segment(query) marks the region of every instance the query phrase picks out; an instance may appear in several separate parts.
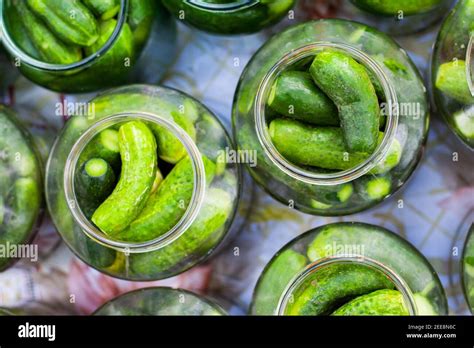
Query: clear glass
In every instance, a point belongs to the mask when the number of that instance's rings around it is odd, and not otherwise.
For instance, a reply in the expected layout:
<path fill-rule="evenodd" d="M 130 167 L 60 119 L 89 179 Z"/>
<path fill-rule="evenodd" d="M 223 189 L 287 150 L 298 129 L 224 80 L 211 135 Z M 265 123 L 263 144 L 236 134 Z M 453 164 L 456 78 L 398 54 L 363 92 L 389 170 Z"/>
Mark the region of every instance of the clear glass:
<path fill-rule="evenodd" d="M 291 10 L 295 3 L 295 0 L 194 0 L 164 0 L 163 3 L 178 19 L 198 29 L 217 34 L 246 34 L 256 32 L 279 21 Z"/>
<path fill-rule="evenodd" d="M 447 302 L 443 288 L 436 273 L 423 255 L 410 244 L 395 234 L 381 227 L 362 223 L 334 223 L 316 228 L 305 233 L 294 239 L 277 252 L 264 269 L 255 288 L 250 313 L 256 315 L 327 315 L 346 306 L 352 300 L 383 289 L 396 290 L 403 306 L 405 315 L 447 315 Z M 389 302 L 383 301 L 381 310 L 380 306 L 372 307 L 360 307 L 364 312 L 351 311 L 352 315 L 382 315 L 384 307 L 388 308 Z"/>
<path fill-rule="evenodd" d="M 15 82 L 19 75 L 18 71 L 16 69 L 12 69 L 9 60 L 8 56 L 3 47 L 0 41 L 0 76 L 2 76 L 0 83 L 0 96 L 3 96 L 6 92 L 8 87 Z"/>
<path fill-rule="evenodd" d="M 32 240 L 41 221 L 43 200 L 42 163 L 38 152 L 31 136 L 19 122 L 14 111 L 0 104 L 0 242 L 0 271 L 4 270 L 21 257 L 29 257 L 33 255 L 29 245 Z"/>
<path fill-rule="evenodd" d="M 390 38 L 377 30 L 355 22 L 331 19 L 308 22 L 294 26 L 273 37 L 256 53 L 242 75 L 234 98 L 233 115 L 233 127 L 239 150 L 245 153 L 256 153 L 256 164 L 247 166 L 254 179 L 269 193 L 284 204 L 310 214 L 331 216 L 350 214 L 368 209 L 392 194 L 405 183 L 414 170 L 422 155 L 429 124 L 429 110 L 425 88 L 418 72 L 406 53 Z M 316 54 L 324 50 L 339 51 L 351 56 L 366 68 L 380 85 L 379 105 L 386 119 L 380 130 L 384 135 L 376 150 L 362 162 L 342 171 L 331 171 L 295 164 L 288 160 L 276 149 L 269 134 L 268 122 L 277 117 L 266 105 L 275 80 L 283 72 L 306 68 Z M 390 160 L 393 149 L 397 149 L 398 155 L 395 165 L 385 168 L 385 163 Z"/>
<path fill-rule="evenodd" d="M 241 174 L 239 165 L 228 160 L 226 154 L 233 149 L 232 142 L 222 125 L 212 113 L 196 100 L 174 89 L 144 85 L 133 85 L 110 90 L 89 102 L 89 113 L 71 118 L 56 141 L 48 161 L 46 172 L 46 199 L 54 222 L 61 236 L 78 257 L 100 271 L 116 277 L 133 280 L 149 280 L 166 278 L 185 271 L 204 259 L 216 248 L 228 231 L 235 215 L 240 195 Z M 163 198 L 161 205 L 148 204 L 142 197 L 149 197 L 150 191 L 139 191 L 139 196 L 130 209 L 138 208 L 134 218 L 147 216 L 155 221 L 144 227 L 139 234 L 136 225 L 129 226 L 131 220 L 117 233 L 97 227 L 93 214 L 101 202 L 82 198 L 77 179 L 82 172 L 83 154 L 88 155 L 87 149 L 103 131 L 115 132 L 123 124 L 130 121 L 140 121 L 154 130 L 158 127 L 158 150 L 168 148 L 168 144 L 180 144 L 181 159 L 173 163 L 162 155 L 158 158 L 158 165 L 161 175 L 156 175 L 152 190 L 158 197 Z M 185 160 L 192 166 L 187 173 L 180 169 L 164 191 L 159 189 L 178 165 Z M 130 161 L 129 152 L 120 150 L 120 163 L 112 164 L 117 178 L 124 175 L 117 167 L 125 168 L 124 161 Z M 122 196 L 113 209 L 119 209 L 127 197 Z M 125 176 L 128 183 L 137 184 L 135 177 Z M 164 216 L 156 222 L 156 216 Z"/>
<path fill-rule="evenodd" d="M 405 35 L 422 30 L 434 24 L 443 17 L 452 5 L 453 0 L 391 0 L 377 1 L 379 0 L 352 0 L 346 2 L 355 7 L 361 17 L 362 22 L 377 28 L 392 35 Z"/>
<path fill-rule="evenodd" d="M 161 287 L 149 288 L 136 290 L 120 296 L 106 303 L 93 314 L 111 316 L 115 315 L 122 316 L 215 316 L 226 315 L 225 311 L 218 305 L 203 297 L 186 290 Z"/>
<path fill-rule="evenodd" d="M 106 15 L 98 16 L 93 10 L 81 5 L 82 10 L 78 11 L 76 2 L 66 6 L 63 12 L 55 11 L 67 16 L 72 11 L 89 14 L 98 27 L 99 38 L 92 44 L 83 38 L 75 40 L 81 44 L 65 43 L 65 37 L 69 39 L 79 31 L 88 31 L 89 22 L 68 23 L 69 19 L 63 23 L 57 22 L 57 30 L 62 37 L 58 38 L 58 34 L 41 25 L 43 19 L 37 19 L 40 24 L 30 23 L 23 24 L 20 18 L 27 18 L 24 14 L 19 16 L 12 0 L 0 1 L 0 36 L 2 36 L 3 44 L 11 56 L 13 65 L 19 68 L 22 74 L 35 83 L 52 90 L 65 93 L 81 93 L 90 92 L 127 83 L 158 83 L 163 75 L 174 59 L 176 40 L 176 26 L 171 16 L 157 0 L 119 0 L 120 6 L 113 17 Z M 47 53 L 42 53 L 40 46 L 48 43 Z M 49 57 L 56 52 L 58 56 Z M 30 15 L 37 15 L 30 10 Z"/>
<path fill-rule="evenodd" d="M 462 275 L 464 292 L 467 302 L 472 313 L 474 314 L 474 224 L 471 224 L 465 243 L 463 251 L 462 264 Z"/>
<path fill-rule="evenodd" d="M 474 149 L 474 34 L 474 0 L 460 0 L 454 9 L 445 20 L 441 28 L 434 48 L 431 69 L 432 90 L 437 109 L 453 132 L 472 150 Z"/>

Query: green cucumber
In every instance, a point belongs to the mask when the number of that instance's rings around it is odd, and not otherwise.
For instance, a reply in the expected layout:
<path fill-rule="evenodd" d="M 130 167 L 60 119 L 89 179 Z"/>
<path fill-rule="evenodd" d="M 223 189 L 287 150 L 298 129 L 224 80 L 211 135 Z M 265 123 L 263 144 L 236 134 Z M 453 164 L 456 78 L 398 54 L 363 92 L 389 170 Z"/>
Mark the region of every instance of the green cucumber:
<path fill-rule="evenodd" d="M 377 145 L 378 138 L 380 109 L 377 96 L 374 87 L 368 74 L 363 65 L 360 64 L 351 57 L 341 52 L 329 51 L 324 51 L 316 55 L 316 56 L 310 68 L 310 73 L 314 81 L 325 94 L 332 100 L 339 110 L 339 116 L 344 135 L 344 139 L 348 148 L 352 152 L 363 152 L 372 153 Z"/>
<path fill-rule="evenodd" d="M 379 176 L 371 175 L 367 175 L 360 178 L 355 181 L 356 190 L 362 198 L 368 201 L 373 201 L 380 200 L 384 198 L 390 194 L 392 188 L 392 184 L 390 175 Z"/>
<path fill-rule="evenodd" d="M 109 128 L 102 131 L 91 140 L 86 146 L 80 156 L 79 164 L 81 165 L 86 161 L 93 158 L 101 158 L 111 165 L 115 169 L 120 168 L 120 155 L 119 140 L 118 131 L 111 128 Z"/>
<path fill-rule="evenodd" d="M 369 154 L 361 152 L 349 153 L 346 147 L 343 136 L 343 132 L 340 128 L 334 127 L 314 127 L 294 120 L 286 119 L 275 119 L 270 123 L 269 130 L 273 143 L 282 156 L 296 164 L 313 166 L 328 169 L 335 169 L 344 170 L 352 168 L 369 158 Z"/>
<path fill-rule="evenodd" d="M 305 267 L 308 262 L 305 256 L 293 250 L 288 249 L 275 257 L 274 261 L 267 267 L 258 283 L 256 292 L 260 295 L 254 299 L 252 312 L 256 314 L 275 314 L 281 294 L 282 294 L 294 276 L 300 272 Z"/>
<path fill-rule="evenodd" d="M 225 225 L 232 211 L 233 205 L 231 196 L 224 190 L 214 188 L 210 188 L 206 193 L 206 197 L 203 205 L 196 219 L 188 229 L 175 241 L 159 250 L 147 253 L 130 255 L 130 269 L 132 274 L 139 276 L 161 273 L 166 273 L 168 276 L 174 274 L 173 268 L 179 268 L 179 263 L 187 264 L 190 256 L 199 252 L 207 253 L 215 246 L 216 240 L 222 236 L 218 233 Z"/>
<path fill-rule="evenodd" d="M 133 33 L 133 39 L 136 47 L 139 51 L 144 47 L 150 35 L 152 28 L 154 19 L 162 15 L 157 11 L 163 11 L 161 3 L 153 0 L 130 0 L 127 21 Z M 167 12 L 164 16 L 168 16 Z"/>
<path fill-rule="evenodd" d="M 112 18 L 116 16 L 120 9 L 120 0 L 83 0 L 84 4 L 99 17 L 103 20 L 107 20 Z"/>
<path fill-rule="evenodd" d="M 94 16 L 88 8 L 78 0 L 26 0 L 29 7 L 37 16 L 43 20 L 52 31 L 54 35 L 65 43 L 87 47 L 93 44 L 98 38 L 98 24 Z"/>
<path fill-rule="evenodd" d="M 364 161 L 371 156 L 367 153 L 357 152 L 351 154 L 347 149 L 343 137 L 343 132 L 340 128 L 334 127 L 316 127 L 304 124 L 295 120 L 285 119 L 275 119 L 270 124 L 269 129 L 269 133 L 276 148 L 286 159 L 296 164 L 317 167 L 325 169 L 344 170 L 350 169 Z M 383 160 L 372 169 L 372 173 L 376 174 L 388 172 L 398 164 L 401 158 L 402 150 L 400 143 L 395 138 Z M 379 132 L 378 144 L 382 142 L 384 134 Z"/>
<path fill-rule="evenodd" d="M 474 104 L 466 109 L 464 109 L 454 113 L 452 118 L 458 132 L 465 137 L 469 139 L 474 139 Z"/>
<path fill-rule="evenodd" d="M 15 244 L 25 242 L 25 239 L 33 228 L 39 214 L 41 203 L 41 189 L 35 180 L 31 178 L 19 178 L 14 183 L 13 190 L 9 199 L 9 220 L 0 228 L 0 245 L 8 241 Z"/>
<path fill-rule="evenodd" d="M 102 58 L 101 63 L 105 70 L 106 69 L 111 66 L 119 66 L 124 67 L 127 59 L 134 60 L 134 56 L 133 35 L 128 24 L 124 23 L 119 35 L 115 42 Z M 112 35 L 117 25 L 117 20 L 113 19 L 109 19 L 109 20 L 101 22 L 99 29 L 99 38 L 91 45 L 85 48 L 85 54 L 88 56 L 95 54 L 97 52 L 105 45 Z M 130 61 L 130 65 L 134 64 Z"/>
<path fill-rule="evenodd" d="M 104 233 L 115 236 L 128 227 L 133 220 L 137 217 L 148 199 L 156 174 L 157 163 L 156 148 L 156 142 L 152 132 L 145 124 L 139 121 L 131 121 L 122 125 L 119 130 L 119 139 L 120 153 L 122 161 L 122 169 L 120 178 L 117 185 L 112 193 L 97 209 L 92 216 L 92 220 Z"/>
<path fill-rule="evenodd" d="M 457 60 L 441 64 L 438 69 L 435 85 L 437 89 L 460 103 L 468 105 L 474 104 L 474 97 L 471 93 L 469 88 L 466 71 L 466 64 L 464 60 Z"/>
<path fill-rule="evenodd" d="M 398 290 L 385 289 L 383 290 L 379 290 L 356 298 L 342 306 L 332 313 L 332 315 L 339 316 L 348 316 L 363 315 L 367 316 L 396 315 L 400 316 L 405 315 L 409 315 L 404 303 L 402 294 Z"/>
<path fill-rule="evenodd" d="M 112 193 L 116 183 L 116 177 L 111 165 L 101 158 L 92 158 L 83 164 L 75 178 L 75 191 L 77 195 L 79 205 L 87 218 L 90 218 L 94 212 L 105 199 Z"/>
<path fill-rule="evenodd" d="M 186 156 L 187 152 L 182 142 L 169 130 L 159 125 L 152 123 L 150 127 L 155 135 L 158 146 L 158 154 L 161 159 L 169 163 L 174 164 L 178 162 Z M 187 116 L 187 114 L 176 111 L 171 111 L 171 115 L 175 123 L 188 133 L 192 140 L 196 141 L 196 131 L 193 123 Z"/>
<path fill-rule="evenodd" d="M 7 23 L 10 36 L 12 37 L 14 41 L 25 53 L 34 58 L 41 57 L 38 51 L 30 38 L 28 31 L 25 25 L 19 12 L 19 8 L 12 5 L 6 18 Z"/>
<path fill-rule="evenodd" d="M 286 314 L 293 315 L 325 315 L 329 314 L 342 303 L 355 297 L 374 291 L 382 289 L 392 289 L 394 286 L 385 275 L 380 272 L 366 266 L 355 264 L 343 264 L 339 265 L 330 265 L 316 272 L 305 288 L 296 290 L 293 294 L 293 301 L 288 303 Z"/>
<path fill-rule="evenodd" d="M 82 58 L 82 53 L 79 47 L 72 47 L 65 44 L 58 39 L 43 22 L 32 13 L 26 5 L 25 1 L 21 0 L 16 0 L 13 3 L 22 19 L 27 32 L 39 56 L 34 58 L 41 59 L 47 63 L 62 64 L 69 64 L 80 61 Z"/>
<path fill-rule="evenodd" d="M 190 158 L 186 157 L 179 162 L 165 178 L 158 188 L 149 198 L 144 208 L 130 226 L 119 234 L 120 239 L 126 241 L 146 241 L 154 239 L 162 235 L 167 232 L 178 223 L 186 210 L 191 200 L 194 186 L 194 169 Z M 215 173 L 215 163 L 202 156 L 206 172 L 207 185 L 209 185 Z"/>
<path fill-rule="evenodd" d="M 339 126 L 338 110 L 334 104 L 314 83 L 309 73 L 300 71 L 286 71 L 279 75 L 272 87 L 267 103 L 270 108 L 282 115 L 312 124 L 323 126 Z"/>

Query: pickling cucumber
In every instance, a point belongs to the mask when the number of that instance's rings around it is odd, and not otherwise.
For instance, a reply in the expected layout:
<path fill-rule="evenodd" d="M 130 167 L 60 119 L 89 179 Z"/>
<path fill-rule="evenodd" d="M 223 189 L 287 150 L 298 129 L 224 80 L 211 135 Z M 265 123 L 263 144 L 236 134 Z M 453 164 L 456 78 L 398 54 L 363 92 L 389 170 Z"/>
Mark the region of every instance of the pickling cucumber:
<path fill-rule="evenodd" d="M 371 154 L 360 152 L 355 152 L 351 153 L 346 146 L 343 137 L 343 132 L 340 128 L 334 127 L 316 127 L 305 124 L 295 120 L 285 119 L 275 119 L 270 124 L 269 129 L 269 133 L 276 148 L 285 158 L 294 163 L 300 165 L 304 165 L 328 169 L 333 169 L 346 170 L 354 167 L 367 159 Z M 378 163 L 371 172 L 375 174 L 384 173 L 390 170 L 398 164 L 401 158 L 402 149 L 400 143 L 395 138 L 382 162 Z M 384 134 L 379 131 L 378 138 L 378 144 L 383 140 Z"/>
<path fill-rule="evenodd" d="M 103 20 L 107 20 L 112 18 L 116 16 L 120 9 L 120 0 L 83 0 L 84 4 L 92 11 Z"/>
<path fill-rule="evenodd" d="M 119 140 L 118 131 L 111 128 L 109 128 L 102 131 L 97 135 L 89 142 L 81 153 L 79 161 L 80 165 L 92 158 L 101 158 L 111 165 L 115 169 L 120 168 L 120 155 Z"/>
<path fill-rule="evenodd" d="M 349 154 L 344 141 L 343 132 L 340 128 L 334 127 L 315 127 L 301 123 L 295 120 L 285 119 L 275 119 L 270 123 L 269 130 L 273 143 L 279 152 L 288 160 L 296 164 L 313 166 L 328 169 L 336 169 L 345 170 L 353 167 L 364 161 L 368 157 L 368 153 L 358 152 Z"/>
<path fill-rule="evenodd" d="M 270 267 L 268 267 L 263 277 L 259 280 L 257 293 L 262 294 L 255 299 L 253 305 L 253 312 L 257 314 L 267 314 L 271 313 L 276 314 L 276 312 L 280 296 L 288 285 L 292 278 L 304 268 L 308 262 L 305 256 L 293 250 L 289 249 L 276 256 Z"/>
<path fill-rule="evenodd" d="M 118 234 L 119 239 L 126 241 L 146 241 L 154 239 L 167 232 L 178 223 L 188 206 L 192 196 L 194 185 L 194 169 L 190 158 L 186 157 L 177 164 L 165 178 L 158 188 L 148 199 L 144 208 L 128 228 Z M 202 156 L 206 172 L 206 177 L 207 185 L 209 185 L 215 173 L 215 163 Z"/>
<path fill-rule="evenodd" d="M 169 163 L 175 164 L 187 155 L 186 149 L 181 141 L 169 130 L 154 123 L 149 126 L 155 135 L 158 146 L 158 154 L 160 158 Z M 172 111 L 171 114 L 175 123 L 188 133 L 194 142 L 196 138 L 196 133 L 193 122 L 186 115 L 176 111 Z"/>
<path fill-rule="evenodd" d="M 339 126 L 338 110 L 334 104 L 314 83 L 309 73 L 301 71 L 287 71 L 280 74 L 277 78 L 271 89 L 267 102 L 270 108 L 282 115 L 312 124 L 323 126 Z"/>
<path fill-rule="evenodd" d="M 133 220 L 137 217 L 145 204 L 151 191 L 156 174 L 157 163 L 156 146 L 156 142 L 153 134 L 145 124 L 139 121 L 131 121 L 122 125 L 119 130 L 119 144 L 122 163 L 121 175 L 117 185 L 112 193 L 97 209 L 92 216 L 92 220 L 104 233 L 115 236 L 128 227 Z"/>
<path fill-rule="evenodd" d="M 177 267 L 181 263 L 186 264 L 187 258 L 201 250 L 210 250 L 209 245 L 216 243 L 215 239 L 220 238 L 219 231 L 223 228 L 231 213 L 232 209 L 232 201 L 231 197 L 226 191 L 214 188 L 210 188 L 206 193 L 206 197 L 203 205 L 198 214 L 196 219 L 188 229 L 175 241 L 159 250 L 147 253 L 130 255 L 130 269 L 132 274 L 139 275 L 162 273 L 169 275 L 173 274 L 173 267 Z"/>
<path fill-rule="evenodd" d="M 378 290 L 368 294 L 360 296 L 345 304 L 332 313 L 332 315 L 339 316 L 348 316 L 363 315 L 367 316 L 371 315 L 375 315 L 379 316 L 384 315 L 409 315 L 408 311 L 405 307 L 402 294 L 398 290 L 385 289 L 383 290 Z"/>
<path fill-rule="evenodd" d="M 362 198 L 368 201 L 373 201 L 380 200 L 384 198 L 390 194 L 392 187 L 391 176 L 389 175 L 378 176 L 374 175 L 366 175 L 356 180 L 355 183 L 356 190 Z"/>
<path fill-rule="evenodd" d="M 7 24 L 10 35 L 14 40 L 17 45 L 27 54 L 32 57 L 37 58 L 41 55 L 39 53 L 34 45 L 31 39 L 19 12 L 20 10 L 18 7 L 12 6 L 10 10 L 6 19 Z"/>
<path fill-rule="evenodd" d="M 390 282 L 388 278 L 380 272 L 366 266 L 354 264 L 329 265 L 315 273 L 304 289 L 296 290 L 293 295 L 293 301 L 288 303 L 286 314 L 293 315 L 325 315 L 329 314 L 336 308 L 343 303 L 357 296 L 363 295 L 381 289 L 393 289 L 394 285 Z"/>
<path fill-rule="evenodd" d="M 343 131 L 344 139 L 348 149 L 352 152 L 362 152 L 371 153 L 375 150 L 378 140 L 380 108 L 375 90 L 370 78 L 365 68 L 351 57 L 343 53 L 334 51 L 323 51 L 316 56 L 309 70 L 314 81 L 318 86 L 334 103 L 338 107 L 339 117 Z"/>
<path fill-rule="evenodd" d="M 39 57 L 34 57 L 49 63 L 62 64 L 70 64 L 82 60 L 82 53 L 79 47 L 69 46 L 65 44 L 55 36 L 45 24 L 33 14 L 27 6 L 25 0 L 17 0 L 13 2 L 25 25 L 25 28 L 31 40 L 39 55 Z"/>
<path fill-rule="evenodd" d="M 79 205 L 87 218 L 90 218 L 99 205 L 113 192 L 116 182 L 115 174 L 110 164 L 101 158 L 92 158 L 83 164 L 75 178 L 75 191 L 77 195 Z"/>
<path fill-rule="evenodd" d="M 8 211 L 9 218 L 1 228 L 0 233 L 0 245 L 8 241 L 11 243 L 20 243 L 25 242 L 25 238 L 33 228 L 37 218 L 41 203 L 41 190 L 36 181 L 32 178 L 18 178 L 14 183 L 13 190 L 8 200 L 9 212 Z"/>
<path fill-rule="evenodd" d="M 468 83 L 468 78 L 466 72 L 466 64 L 464 60 L 457 60 L 441 64 L 438 69 L 435 85 L 437 89 L 438 89 L 446 95 L 463 104 L 469 105 L 474 103 L 474 96 L 471 94 Z"/>
<path fill-rule="evenodd" d="M 95 18 L 89 9 L 79 0 L 26 0 L 29 7 L 37 16 L 43 20 L 52 31 L 54 35 L 65 43 L 87 47 L 93 44 L 98 38 L 98 24 Z"/>
<path fill-rule="evenodd" d="M 106 70 L 112 67 L 120 67 L 126 76 L 127 71 L 126 65 L 125 63 L 127 58 L 131 60 L 130 65 L 132 65 L 135 53 L 133 43 L 133 35 L 128 24 L 124 22 L 118 37 L 114 43 L 101 59 L 100 63 L 101 68 Z M 94 43 L 84 49 L 87 57 L 99 51 L 105 45 L 112 35 L 117 25 L 117 20 L 113 19 L 109 19 L 109 20 L 101 22 L 99 29 L 99 37 Z"/>

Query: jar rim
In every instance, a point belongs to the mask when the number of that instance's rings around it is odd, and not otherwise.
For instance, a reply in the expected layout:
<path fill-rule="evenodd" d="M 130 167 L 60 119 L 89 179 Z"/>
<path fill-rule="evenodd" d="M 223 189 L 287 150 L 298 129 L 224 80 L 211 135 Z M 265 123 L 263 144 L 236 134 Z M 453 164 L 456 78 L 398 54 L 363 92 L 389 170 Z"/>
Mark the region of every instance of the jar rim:
<path fill-rule="evenodd" d="M 32 57 L 19 47 L 10 35 L 4 20 L 4 1 L 0 1 L 0 37 L 5 47 L 10 53 L 21 61 L 30 66 L 38 69 L 56 72 L 68 71 L 76 69 L 85 68 L 93 64 L 95 60 L 107 53 L 118 39 L 123 27 L 126 23 L 127 13 L 129 6 L 129 0 L 120 0 L 120 9 L 118 14 L 117 23 L 111 35 L 105 43 L 99 50 L 77 62 L 66 64 L 62 64 L 48 63 Z"/>
<path fill-rule="evenodd" d="M 270 68 L 259 85 L 254 105 L 255 125 L 257 137 L 268 158 L 282 171 L 293 179 L 314 185 L 322 185 L 327 186 L 348 183 L 366 174 L 384 159 L 397 133 L 399 117 L 398 98 L 393 84 L 379 63 L 369 55 L 353 45 L 323 41 L 316 42 L 306 45 L 292 51 L 284 56 Z M 316 173 L 302 168 L 292 163 L 279 153 L 272 141 L 266 124 L 265 109 L 267 97 L 270 92 L 273 82 L 278 75 L 287 66 L 314 55 L 314 53 L 325 48 L 340 50 L 348 53 L 357 60 L 364 63 L 378 79 L 382 86 L 388 108 L 387 123 L 382 141 L 368 158 L 354 167 L 346 170 L 333 173 Z"/>
<path fill-rule="evenodd" d="M 230 11 L 239 10 L 255 6 L 261 2 L 260 0 L 235 0 L 229 3 L 214 3 L 208 2 L 204 0 L 184 0 L 184 3 L 197 8 L 206 10 L 217 11 Z"/>
<path fill-rule="evenodd" d="M 184 130 L 174 123 L 156 114 L 144 112 L 127 112 L 125 113 L 117 113 L 103 118 L 87 129 L 74 144 L 69 154 L 65 165 L 63 181 L 65 198 L 72 216 L 86 235 L 101 245 L 126 253 L 140 253 L 152 251 L 165 247 L 180 237 L 196 219 L 205 197 L 206 183 L 205 167 L 199 150 L 193 140 Z M 190 158 L 193 169 L 194 181 L 192 196 L 186 210 L 178 222 L 168 231 L 164 234 L 151 240 L 142 242 L 128 242 L 111 238 L 94 226 L 85 216 L 77 202 L 74 184 L 75 172 L 80 155 L 88 143 L 101 131 L 116 123 L 130 119 L 130 117 L 137 118 L 149 122 L 155 123 L 171 132 L 183 145 Z"/>
<path fill-rule="evenodd" d="M 474 32 L 470 35 L 470 39 L 467 47 L 466 56 L 466 73 L 467 81 L 471 95 L 474 97 Z"/>
<path fill-rule="evenodd" d="M 380 262 L 366 256 L 355 254 L 338 254 L 338 255 L 322 258 L 310 264 L 303 270 L 293 277 L 283 292 L 279 299 L 277 307 L 275 311 L 276 315 L 285 315 L 286 308 L 292 297 L 292 292 L 312 275 L 320 270 L 335 264 L 359 264 L 376 270 L 380 272 L 390 280 L 394 284 L 396 289 L 402 294 L 404 304 L 408 310 L 410 316 L 417 315 L 417 308 L 414 296 L 408 284 L 394 271 Z"/>

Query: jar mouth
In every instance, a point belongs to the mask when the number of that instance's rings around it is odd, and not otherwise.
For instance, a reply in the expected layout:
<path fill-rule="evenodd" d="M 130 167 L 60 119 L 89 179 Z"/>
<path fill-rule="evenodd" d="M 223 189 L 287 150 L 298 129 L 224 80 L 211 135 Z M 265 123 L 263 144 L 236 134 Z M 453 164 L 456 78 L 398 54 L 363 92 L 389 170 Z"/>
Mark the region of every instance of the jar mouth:
<path fill-rule="evenodd" d="M 258 0 L 236 0 L 232 2 L 226 3 L 215 3 L 209 2 L 205 0 L 184 0 L 184 2 L 191 6 L 196 7 L 202 9 L 216 11 L 226 11 L 239 10 L 250 7 L 255 6 L 261 2 Z"/>
<path fill-rule="evenodd" d="M 474 31 L 471 35 L 468 45 L 466 55 L 466 72 L 467 80 L 471 95 L 474 97 Z"/>
<path fill-rule="evenodd" d="M 320 270 L 336 264 L 357 264 L 365 266 L 380 272 L 386 276 L 395 286 L 395 287 L 402 295 L 404 304 L 407 309 L 410 316 L 413 316 L 417 314 L 417 309 L 415 300 L 412 292 L 407 283 L 392 270 L 376 260 L 361 255 L 353 254 L 348 255 L 342 254 L 343 255 L 332 256 L 320 259 L 307 266 L 304 270 L 295 276 L 290 282 L 281 296 L 278 303 L 276 311 L 276 315 L 285 315 L 286 310 L 289 303 L 295 290 L 307 280 L 312 275 Z"/>
<path fill-rule="evenodd" d="M 397 95 L 393 85 L 379 63 L 358 48 L 346 44 L 321 41 L 301 47 L 282 57 L 267 73 L 259 86 L 254 104 L 255 124 L 257 136 L 266 154 L 279 169 L 292 178 L 313 185 L 335 185 L 350 182 L 366 174 L 384 159 L 397 133 L 399 114 Z M 304 59 L 313 56 L 323 49 L 339 50 L 349 54 L 358 61 L 364 64 L 377 78 L 382 86 L 388 108 L 387 122 L 383 139 L 374 152 L 364 161 L 350 169 L 333 173 L 317 173 L 300 167 L 294 164 L 281 155 L 272 142 L 266 122 L 265 112 L 266 104 L 272 86 L 276 78 L 286 67 Z"/>
<path fill-rule="evenodd" d="M 98 51 L 79 61 L 69 64 L 57 64 L 44 62 L 28 55 L 22 48 L 17 45 L 15 41 L 10 35 L 4 19 L 5 11 L 5 1 L 0 1 L 0 36 L 4 45 L 10 52 L 10 54 L 14 56 L 22 62 L 32 67 L 44 70 L 56 72 L 67 71 L 82 68 L 89 66 L 98 58 L 106 54 L 113 45 L 118 39 L 121 31 L 126 21 L 129 3 L 129 0 L 120 0 L 120 8 L 117 19 L 117 24 L 111 35 L 103 46 Z"/>
<path fill-rule="evenodd" d="M 206 180 L 204 164 L 198 148 L 190 136 L 182 129 L 172 122 L 156 114 L 141 112 L 142 113 L 128 112 L 113 115 L 103 118 L 83 133 L 73 146 L 65 164 L 63 183 L 65 196 L 69 209 L 75 220 L 86 235 L 101 245 L 126 253 L 140 253 L 156 250 L 166 246 L 176 240 L 186 231 L 196 218 L 205 198 Z M 82 152 L 88 143 L 100 132 L 115 124 L 129 120 L 131 118 L 155 123 L 171 132 L 184 146 L 190 158 L 193 167 L 194 183 L 191 199 L 183 215 L 176 225 L 164 234 L 152 240 L 141 242 L 128 242 L 111 238 L 94 226 L 84 214 L 77 202 L 74 181 L 77 163 Z"/>

